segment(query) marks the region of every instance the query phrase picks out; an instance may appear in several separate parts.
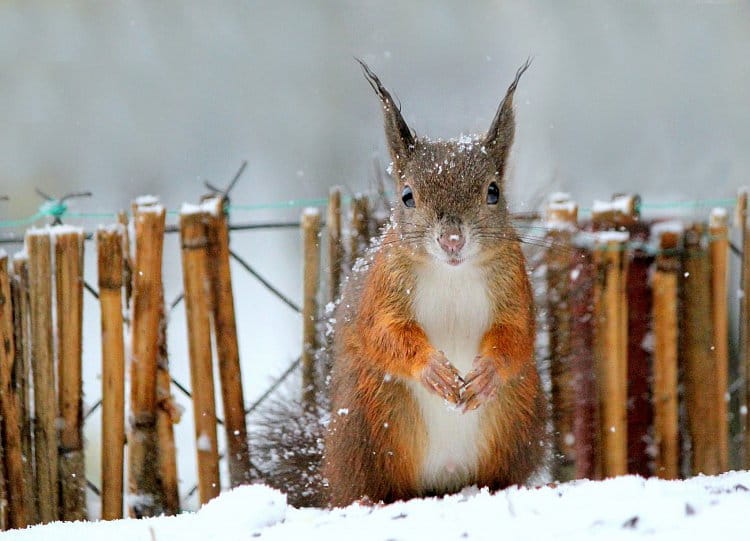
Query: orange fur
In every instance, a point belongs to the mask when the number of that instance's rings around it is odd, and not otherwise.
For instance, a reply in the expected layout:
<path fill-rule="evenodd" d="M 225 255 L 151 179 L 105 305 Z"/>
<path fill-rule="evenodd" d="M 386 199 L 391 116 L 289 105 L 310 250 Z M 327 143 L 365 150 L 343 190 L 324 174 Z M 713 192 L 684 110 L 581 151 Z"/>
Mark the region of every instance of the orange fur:
<path fill-rule="evenodd" d="M 513 324 L 496 322 L 486 334 L 482 342 L 481 354 L 492 357 L 496 361 L 502 382 L 498 397 L 483 406 L 482 420 L 483 430 L 488 440 L 480 461 L 476 484 L 496 489 L 525 482 L 542 460 L 546 440 L 543 421 L 546 414 L 546 401 L 540 387 L 540 383 L 534 360 L 534 342 L 533 321 L 529 315 L 517 319 Z"/>
<path fill-rule="evenodd" d="M 324 476 L 328 481 L 330 504 L 342 507 L 367 496 L 370 500 L 387 502 L 423 495 L 417 483 L 418 473 L 425 448 L 426 435 L 419 410 L 405 382 L 410 379 L 417 381 L 428 356 L 435 351 L 411 313 L 410 298 L 404 291 L 414 287 L 413 259 L 397 248 L 383 249 L 374 256 L 368 273 L 353 277 L 344 295 L 344 306 L 337 317 L 339 321 L 332 384 L 332 418 L 326 441 Z M 480 460 L 475 482 L 479 485 L 497 488 L 524 482 L 539 464 L 543 452 L 545 403 L 534 361 L 533 301 L 520 250 L 511 249 L 516 265 L 512 273 L 507 268 L 494 280 L 507 294 L 494 289 L 497 310 L 494 322 L 483 338 L 479 352 L 495 359 L 503 382 L 499 396 L 483 406 L 482 421 L 488 441 Z M 359 304 L 346 307 L 345 300 L 359 297 Z"/>

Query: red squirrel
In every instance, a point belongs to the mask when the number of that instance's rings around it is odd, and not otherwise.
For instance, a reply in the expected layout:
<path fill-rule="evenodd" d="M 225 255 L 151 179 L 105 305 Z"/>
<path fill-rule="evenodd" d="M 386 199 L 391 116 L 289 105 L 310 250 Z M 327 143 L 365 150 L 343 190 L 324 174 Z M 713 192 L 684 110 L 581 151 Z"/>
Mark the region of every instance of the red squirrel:
<path fill-rule="evenodd" d="M 415 138 L 389 93 L 365 64 L 364 73 L 383 105 L 386 135 L 398 195 L 389 224 L 364 257 L 355 264 L 335 313 L 333 348 L 325 351 L 321 372 L 331 365 L 328 386 L 319 386 L 316 409 L 295 400 L 279 399 L 267 404 L 255 421 L 253 443 L 259 479 L 287 493 L 288 501 L 295 506 L 343 506 L 356 501 L 387 502 L 414 497 L 451 493 L 472 485 L 494 489 L 523 483 L 541 467 L 547 450 L 546 397 L 541 389 L 534 356 L 535 325 L 532 294 L 519 241 L 511 223 L 504 194 L 506 166 L 514 135 L 513 94 L 528 62 L 516 74 L 487 134 L 482 138 L 463 136 L 456 141 L 433 141 Z"/>
<path fill-rule="evenodd" d="M 342 506 L 361 500 L 385 503 L 414 497 L 451 493 L 472 485 L 496 489 L 525 482 L 541 465 L 545 454 L 546 399 L 541 387 L 534 356 L 535 328 L 533 298 L 520 243 L 512 225 L 504 193 L 508 157 L 514 137 L 513 95 L 528 62 L 518 70 L 485 137 L 463 136 L 454 142 L 416 138 L 387 89 L 362 61 L 365 76 L 383 105 L 386 137 L 397 195 L 390 221 L 380 239 L 348 281 L 336 312 L 330 392 L 331 416 L 325 437 L 322 469 L 329 505 Z"/>

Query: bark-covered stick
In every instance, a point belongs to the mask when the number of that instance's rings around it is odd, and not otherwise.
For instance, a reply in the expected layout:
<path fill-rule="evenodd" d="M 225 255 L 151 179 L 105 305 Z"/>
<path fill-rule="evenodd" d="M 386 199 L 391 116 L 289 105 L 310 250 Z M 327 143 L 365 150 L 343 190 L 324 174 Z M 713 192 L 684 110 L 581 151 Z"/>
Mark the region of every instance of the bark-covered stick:
<path fill-rule="evenodd" d="M 729 244 L 728 218 L 726 210 L 722 208 L 712 209 L 710 217 L 709 230 L 709 241 L 711 276 L 712 319 L 713 325 L 713 344 L 717 375 L 717 388 L 716 397 L 717 401 L 719 460 L 719 470 L 723 472 L 729 470 L 729 435 L 728 414 L 729 396 L 728 392 L 729 366 L 728 280 L 728 266 Z"/>
<path fill-rule="evenodd" d="M 52 279 L 51 244 L 49 230 L 29 230 L 25 237 L 26 248 L 29 258 L 29 283 L 31 339 L 31 360 L 33 377 L 35 418 L 34 425 L 35 470 L 36 477 L 35 486 L 40 523 L 50 523 L 59 518 L 58 500 L 58 452 L 56 428 L 57 410 L 54 373 L 52 318 Z"/>
<path fill-rule="evenodd" d="M 165 209 L 154 200 L 138 200 L 134 208 L 135 254 L 133 265 L 133 288 L 131 306 L 130 413 L 130 430 L 128 438 L 129 490 L 129 512 L 132 517 L 153 516 L 163 513 L 163 493 L 159 473 L 156 425 L 156 380 L 158 360 L 159 328 L 161 315 L 160 302 L 162 291 L 162 259 L 165 218 Z"/>
<path fill-rule="evenodd" d="M 597 240 L 593 257 L 597 268 L 594 297 L 595 331 L 595 357 L 599 403 L 599 428 L 601 448 L 600 464 L 602 477 L 610 477 L 627 473 L 627 346 L 622 337 L 623 320 L 627 315 L 627 307 L 623 305 L 626 298 L 624 292 L 627 274 L 627 260 L 625 250 L 628 234 L 617 232 L 601 232 Z"/>
<path fill-rule="evenodd" d="M 133 262 L 131 256 L 131 250 L 129 232 L 129 219 L 126 212 L 122 211 L 118 213 L 118 223 L 123 226 L 122 232 L 123 234 L 122 248 L 123 254 L 123 264 L 124 306 L 125 310 L 129 310 L 132 293 L 133 282 L 132 275 Z"/>
<path fill-rule="evenodd" d="M 31 405 L 31 364 L 28 281 L 28 257 L 24 252 L 16 254 L 13 258 L 13 277 L 12 282 L 14 321 L 14 340 L 16 355 L 15 368 L 21 429 L 22 446 L 24 461 L 24 469 L 26 521 L 27 525 L 37 524 L 38 519 L 34 489 L 33 423 Z"/>
<path fill-rule="evenodd" d="M 655 475 L 663 479 L 677 479 L 680 475 L 679 407 L 678 398 L 678 308 L 680 259 L 677 251 L 681 232 L 668 230 L 654 233 L 658 238 L 659 253 L 656 260 L 656 267 L 652 276 L 654 352 L 653 377 L 653 391 L 652 395 L 654 414 Z"/>
<path fill-rule="evenodd" d="M 739 379 L 746 383 L 740 387 L 739 396 L 740 426 L 743 444 L 740 453 L 740 465 L 746 469 L 750 469 L 750 416 L 748 412 L 750 408 L 750 300 L 748 296 L 750 292 L 750 225 L 748 221 L 748 189 L 744 188 L 738 193 L 737 210 L 737 224 L 741 232 L 742 246 L 740 313 L 740 342 Z"/>
<path fill-rule="evenodd" d="M 32 488 L 25 486 L 25 479 L 21 425 L 21 415 L 14 375 L 15 350 L 14 346 L 13 311 L 8 258 L 6 253 L 0 249 L 0 414 L 4 460 L 0 460 L 0 468 L 4 468 L 7 501 L 9 505 L 8 514 L 8 523 L 11 528 L 22 528 L 26 527 L 25 491 Z"/>
<path fill-rule="evenodd" d="M 174 426 L 180 419 L 181 415 L 180 410 L 176 407 L 171 390 L 171 378 L 169 370 L 169 361 L 167 345 L 167 317 L 165 311 L 163 291 L 159 300 L 161 316 L 159 326 L 158 366 L 157 371 L 157 414 L 156 425 L 158 445 L 159 465 L 159 474 L 162 488 L 164 513 L 168 515 L 175 515 L 180 512 L 179 489 L 179 481 L 177 471 L 176 449 L 174 431 Z"/>
<path fill-rule="evenodd" d="M 596 201 L 593 206 L 592 221 L 595 229 L 628 232 L 634 248 L 627 252 L 628 271 L 624 277 L 624 286 L 621 290 L 623 297 L 619 303 L 621 310 L 618 340 L 626 353 L 627 387 L 627 442 L 628 472 L 648 477 L 652 474 L 653 461 L 649 452 L 649 438 L 653 424 L 653 410 L 650 397 L 652 355 L 641 346 L 650 334 L 651 291 L 647 283 L 653 258 L 647 251 L 638 247 L 648 239 L 648 229 L 639 216 L 640 198 L 637 194 L 614 194 L 610 201 Z"/>
<path fill-rule="evenodd" d="M 548 315 L 550 363 L 553 437 L 554 445 L 553 454 L 554 458 L 553 475 L 556 480 L 566 481 L 575 478 L 575 447 L 574 426 L 576 398 L 575 379 L 580 375 L 575 373 L 572 362 L 571 347 L 571 329 L 572 321 L 570 297 L 571 289 L 571 273 L 574 263 L 571 253 L 571 239 L 577 228 L 577 204 L 568 198 L 559 197 L 548 202 L 545 214 L 545 225 L 548 229 L 547 236 L 553 247 L 546 252 Z"/>
<path fill-rule="evenodd" d="M 635 246 L 626 255 L 629 264 L 624 292 L 627 298 L 620 304 L 626 311 L 621 319 L 621 338 L 627 350 L 627 366 L 628 472 L 646 477 L 652 476 L 654 464 L 650 444 L 653 431 L 653 409 L 651 397 L 653 356 L 651 351 L 642 346 L 651 339 L 652 292 L 648 282 L 654 265 L 654 256 L 641 246 L 649 237 L 649 228 L 639 216 L 640 197 L 634 194 L 613 196 L 612 204 L 621 207 L 621 212 L 616 222 L 616 230 L 627 230 L 630 234 L 631 243 Z"/>
<path fill-rule="evenodd" d="M 188 333 L 189 351 L 198 474 L 199 500 L 203 505 L 220 493 L 214 389 L 209 315 L 210 311 L 209 296 L 210 284 L 207 266 L 207 253 L 208 241 L 205 224 L 207 219 L 206 213 L 198 207 L 185 205 L 180 216 L 180 230 L 183 277 Z"/>
<path fill-rule="evenodd" d="M 598 472 L 603 477 L 626 474 L 628 470 L 628 308 L 627 290 L 629 255 L 627 251 L 630 233 L 622 230 L 629 228 L 638 221 L 639 196 L 615 194 L 609 202 L 593 202 L 592 221 L 596 234 L 593 257 L 596 270 L 594 293 L 594 352 L 599 403 L 598 408 L 598 437 L 599 449 Z"/>
<path fill-rule="evenodd" d="M 246 426 L 244 398 L 235 315 L 230 262 L 228 225 L 224 208 L 226 201 L 223 197 L 211 197 L 202 204 L 207 211 L 207 231 L 209 243 L 209 263 L 208 268 L 212 286 L 212 304 L 213 322 L 224 414 L 224 427 L 227 444 L 227 455 L 230 485 L 233 487 L 251 482 L 250 459 Z"/>
<path fill-rule="evenodd" d="M 599 451 L 598 414 L 598 398 L 596 388 L 596 380 L 594 356 L 594 322 L 592 302 L 596 270 L 592 262 L 592 253 L 589 249 L 579 248 L 573 252 L 574 264 L 571 270 L 570 310 L 571 314 L 571 367 L 575 375 L 573 382 L 575 390 L 575 414 L 573 427 L 575 456 L 575 477 L 579 479 L 595 479 L 600 476 L 598 461 Z"/>
<path fill-rule="evenodd" d="M 705 228 L 702 224 L 695 224 L 686 231 L 684 236 L 685 250 L 683 257 L 682 302 L 682 330 L 681 339 L 684 368 L 685 396 L 692 455 L 692 473 L 712 475 L 720 473 L 717 377 L 715 353 L 712 347 L 713 339 L 713 329 L 711 308 L 709 255 L 703 243 Z"/>
<path fill-rule="evenodd" d="M 370 222 L 369 201 L 366 195 L 359 194 L 354 196 L 351 202 L 351 218 L 350 227 L 349 268 L 353 267 L 358 258 L 362 256 L 367 247 L 370 237 Z"/>
<path fill-rule="evenodd" d="M 340 290 L 342 272 L 343 248 L 341 230 L 341 187 L 335 186 L 330 189 L 326 224 L 328 240 L 328 263 L 329 267 L 328 282 L 328 289 L 327 302 L 335 302 L 338 298 Z"/>
<path fill-rule="evenodd" d="M 122 303 L 123 291 L 123 254 L 124 226 L 110 228 L 100 228 L 97 232 L 98 280 L 101 321 L 102 349 L 102 438 L 101 442 L 102 458 L 102 508 L 101 515 L 103 520 L 112 520 L 122 518 L 123 512 L 123 484 L 125 435 L 124 386 L 124 362 L 123 309 Z"/>
<path fill-rule="evenodd" d="M 83 408 L 82 403 L 82 334 L 83 312 L 83 232 L 80 228 L 68 226 L 57 226 L 52 228 L 55 255 L 57 346 L 58 404 L 59 470 L 60 494 L 60 519 L 70 521 L 87 519 L 85 474 L 82 427 Z"/>
<path fill-rule="evenodd" d="M 9 516 L 8 518 L 9 509 L 7 504 L 8 500 L 6 478 L 5 480 L 4 455 L 4 450 L 2 445 L 0 445 L 0 531 L 6 531 L 9 527 Z"/>
<path fill-rule="evenodd" d="M 320 214 L 317 209 L 309 208 L 303 212 L 301 222 L 303 241 L 303 308 L 302 312 L 303 324 L 303 333 L 301 362 L 302 368 L 303 399 L 306 406 L 311 407 L 315 404 L 316 387 L 315 366 L 315 356 L 318 345 L 317 340 L 316 324 L 318 316 L 318 304 L 317 300 L 320 272 Z"/>

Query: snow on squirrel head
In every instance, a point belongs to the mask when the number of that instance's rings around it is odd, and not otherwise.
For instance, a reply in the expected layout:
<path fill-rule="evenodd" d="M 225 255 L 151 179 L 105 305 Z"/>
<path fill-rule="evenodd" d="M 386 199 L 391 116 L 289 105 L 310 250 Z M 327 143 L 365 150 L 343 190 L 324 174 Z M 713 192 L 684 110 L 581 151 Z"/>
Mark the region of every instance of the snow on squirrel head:
<path fill-rule="evenodd" d="M 458 139 L 445 141 L 416 136 L 406 123 L 390 93 L 365 63 L 358 59 L 368 81 L 383 105 L 386 141 L 392 160 L 392 174 L 395 180 L 397 200 L 393 210 L 392 221 L 397 228 L 403 245 L 408 245 L 413 255 L 419 258 L 432 259 L 456 267 L 467 261 L 477 260 L 490 255 L 503 240 L 515 240 L 516 236 L 511 227 L 504 191 L 505 174 L 509 153 L 514 139 L 515 123 L 513 108 L 513 96 L 520 78 L 530 65 L 528 60 L 519 68 L 485 136 L 461 135 Z"/>

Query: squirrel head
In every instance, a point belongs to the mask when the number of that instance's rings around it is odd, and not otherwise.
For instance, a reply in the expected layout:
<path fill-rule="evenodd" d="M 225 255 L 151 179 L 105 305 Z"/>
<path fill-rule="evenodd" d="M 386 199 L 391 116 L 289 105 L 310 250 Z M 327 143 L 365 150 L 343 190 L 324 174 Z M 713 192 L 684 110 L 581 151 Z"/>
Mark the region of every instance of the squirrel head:
<path fill-rule="evenodd" d="M 408 126 L 390 93 L 365 63 L 359 60 L 368 81 L 383 105 L 386 140 L 392 160 L 392 173 L 396 186 L 396 200 L 392 214 L 392 221 L 400 238 L 400 245 L 409 248 L 409 252 L 420 258 L 432 258 L 451 266 L 458 266 L 467 261 L 481 259 L 504 241 L 514 239 L 504 192 L 506 166 L 515 131 L 513 96 L 520 78 L 530 65 L 528 59 L 518 70 L 486 134 L 482 136 L 462 136 L 456 140 L 442 141 L 417 136 Z"/>

